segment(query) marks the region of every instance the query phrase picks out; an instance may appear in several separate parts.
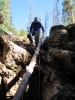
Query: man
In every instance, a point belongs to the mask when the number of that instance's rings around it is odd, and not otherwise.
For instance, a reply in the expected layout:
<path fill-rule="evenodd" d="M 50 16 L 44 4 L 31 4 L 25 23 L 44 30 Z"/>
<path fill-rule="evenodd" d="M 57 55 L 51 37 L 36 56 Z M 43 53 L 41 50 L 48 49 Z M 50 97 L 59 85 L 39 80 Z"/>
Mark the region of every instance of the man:
<path fill-rule="evenodd" d="M 44 34 L 44 29 L 41 23 L 37 21 L 39 20 L 37 19 L 39 18 L 35 17 L 33 22 L 31 23 L 30 30 L 30 35 L 29 33 L 27 37 L 29 38 L 29 39 L 31 43 L 33 43 L 32 36 L 35 36 L 35 43 L 37 47 L 39 41 L 40 29 L 41 29 L 41 27 Z"/>

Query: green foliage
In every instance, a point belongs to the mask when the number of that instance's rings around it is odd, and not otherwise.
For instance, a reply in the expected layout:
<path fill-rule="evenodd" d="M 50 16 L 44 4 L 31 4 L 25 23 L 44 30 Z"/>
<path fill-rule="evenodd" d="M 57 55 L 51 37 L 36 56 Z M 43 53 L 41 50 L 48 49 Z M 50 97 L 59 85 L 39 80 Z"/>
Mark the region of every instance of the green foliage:
<path fill-rule="evenodd" d="M 11 26 L 10 27 L 9 25 L 8 30 L 15 34 L 19 37 L 27 38 L 27 32 L 23 29 L 17 30 L 14 25 Z"/>
<path fill-rule="evenodd" d="M 27 32 L 23 29 L 21 29 L 17 31 L 16 34 L 17 35 L 20 37 L 27 38 Z"/>
<path fill-rule="evenodd" d="M 8 27 L 8 30 L 15 34 L 16 34 L 17 31 L 14 25 L 12 25 Z"/>
<path fill-rule="evenodd" d="M 0 0 L 0 13 L 3 15 L 4 21 L 2 25 L 0 25 L 0 28 L 4 29 L 2 30 L 7 30 L 10 25 L 10 0 Z"/>
<path fill-rule="evenodd" d="M 75 1 L 73 0 L 63 0 L 63 4 L 62 2 L 63 8 L 62 10 L 63 14 L 62 12 L 63 23 L 65 24 L 66 23 L 71 24 L 75 23 L 75 16 L 74 18 L 75 14 Z"/>
<path fill-rule="evenodd" d="M 4 30 L 5 31 L 10 31 L 20 37 L 22 37 L 27 38 L 27 34 L 25 30 L 23 29 L 17 30 L 13 24 L 11 26 L 11 22 L 10 19 L 11 21 L 10 14 L 10 0 L 0 0 L 0 12 L 3 16 L 4 21 L 3 24 L 0 25 L 0 28 Z"/>
<path fill-rule="evenodd" d="M 18 36 L 18 37 L 27 38 L 27 32 L 23 29 L 17 30 L 14 25 L 13 26 L 9 26 L 8 29 L 10 31 Z"/>
<path fill-rule="evenodd" d="M 64 26 L 67 26 L 68 24 L 68 22 L 65 22 Z"/>

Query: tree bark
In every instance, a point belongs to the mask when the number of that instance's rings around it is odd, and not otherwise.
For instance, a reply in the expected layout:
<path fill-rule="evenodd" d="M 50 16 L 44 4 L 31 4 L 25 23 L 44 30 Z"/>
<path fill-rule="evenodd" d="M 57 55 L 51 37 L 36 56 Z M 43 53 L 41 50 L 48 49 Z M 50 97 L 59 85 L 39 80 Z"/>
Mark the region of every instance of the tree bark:
<path fill-rule="evenodd" d="M 9 40 L 8 36 L 4 35 L 0 35 L 0 62 L 1 60 L 3 64 L 4 63 L 7 67 L 11 67 L 15 65 L 16 63 L 20 63 L 21 62 L 25 64 L 27 61 L 28 63 L 29 57 L 31 57 L 30 53 L 21 47 L 17 45 L 11 41 Z"/>

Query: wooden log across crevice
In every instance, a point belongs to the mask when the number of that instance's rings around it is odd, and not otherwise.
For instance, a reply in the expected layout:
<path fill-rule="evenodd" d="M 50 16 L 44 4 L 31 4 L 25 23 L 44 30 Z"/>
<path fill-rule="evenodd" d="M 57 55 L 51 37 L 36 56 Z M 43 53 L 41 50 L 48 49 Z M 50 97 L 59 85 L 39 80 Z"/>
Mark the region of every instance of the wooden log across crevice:
<path fill-rule="evenodd" d="M 44 40 L 44 35 L 43 35 L 39 42 L 38 46 L 37 47 L 33 56 L 29 65 L 29 66 L 26 67 L 26 71 L 27 69 L 26 73 L 25 73 L 23 78 L 20 84 L 20 86 L 19 86 L 17 91 L 13 99 L 14 100 L 21 100 L 22 97 L 24 92 L 29 79 L 31 74 L 32 74 L 33 71 L 35 66 L 36 62 L 40 49 L 41 45 Z"/>

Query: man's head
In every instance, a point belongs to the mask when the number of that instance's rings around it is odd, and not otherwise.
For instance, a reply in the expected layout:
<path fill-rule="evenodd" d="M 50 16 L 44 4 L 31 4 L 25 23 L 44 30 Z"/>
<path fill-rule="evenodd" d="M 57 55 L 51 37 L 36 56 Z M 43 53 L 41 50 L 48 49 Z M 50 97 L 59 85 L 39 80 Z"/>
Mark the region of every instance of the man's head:
<path fill-rule="evenodd" d="M 3 24 L 4 18 L 3 20 L 3 16 L 4 15 L 0 14 L 0 24 Z"/>
<path fill-rule="evenodd" d="M 38 18 L 36 16 L 34 19 L 34 22 L 38 22 Z"/>

